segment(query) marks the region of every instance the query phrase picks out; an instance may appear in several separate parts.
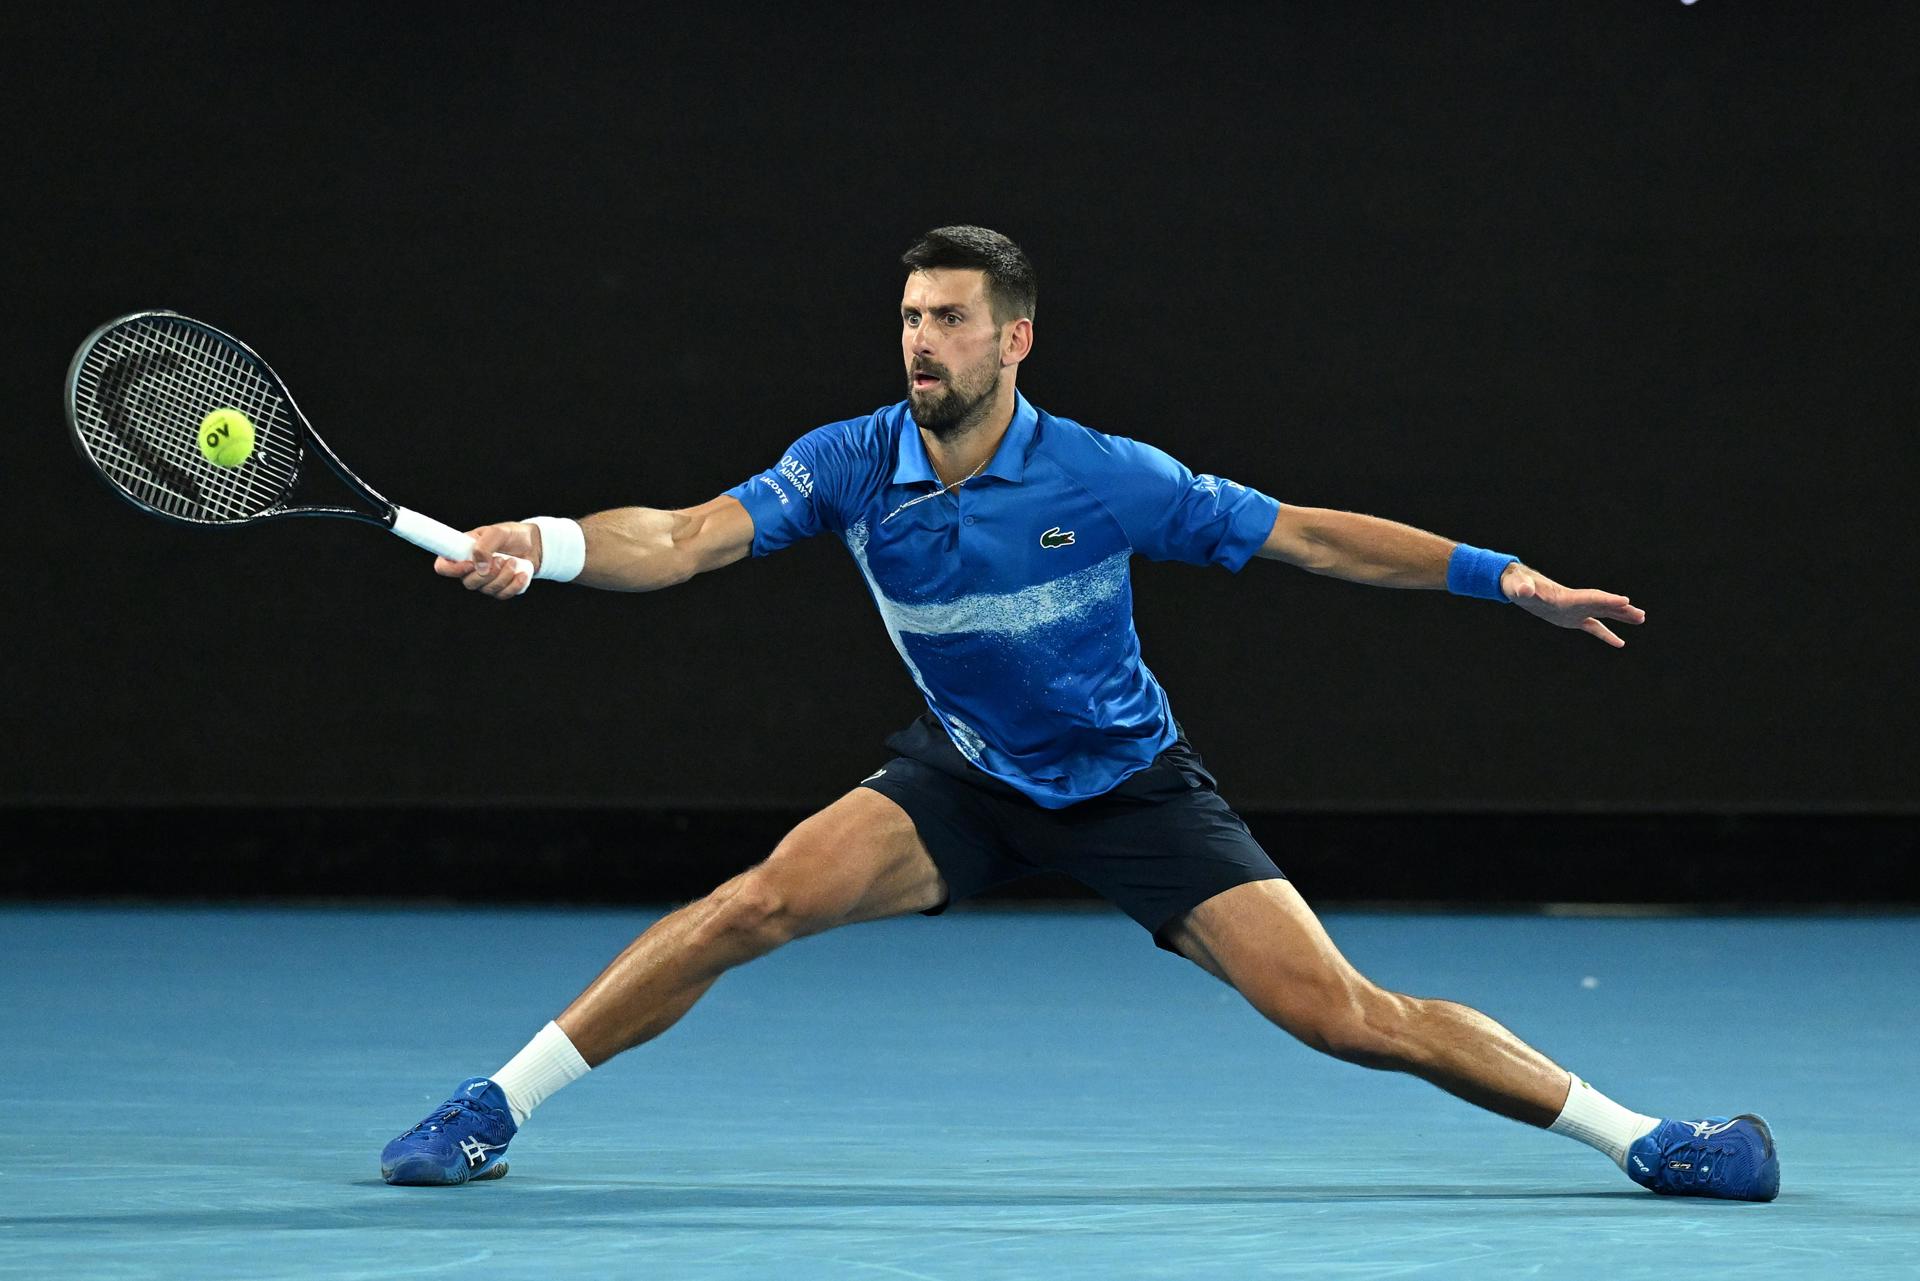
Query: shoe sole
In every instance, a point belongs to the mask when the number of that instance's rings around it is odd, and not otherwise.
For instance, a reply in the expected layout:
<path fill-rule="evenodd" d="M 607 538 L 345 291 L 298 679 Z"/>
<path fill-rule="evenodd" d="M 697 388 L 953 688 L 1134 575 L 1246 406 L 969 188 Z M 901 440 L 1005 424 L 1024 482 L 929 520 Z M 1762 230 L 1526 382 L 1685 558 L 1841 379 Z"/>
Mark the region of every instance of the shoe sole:
<path fill-rule="evenodd" d="M 477 1173 L 467 1177 L 452 1177 L 463 1172 L 456 1167 L 452 1172 L 445 1167 L 421 1160 L 403 1160 L 392 1167 L 382 1169 L 382 1179 L 390 1185 L 403 1186 L 456 1186 L 461 1184 L 495 1180 L 505 1177 L 508 1172 L 508 1162 L 503 1159 L 494 1162 Z"/>

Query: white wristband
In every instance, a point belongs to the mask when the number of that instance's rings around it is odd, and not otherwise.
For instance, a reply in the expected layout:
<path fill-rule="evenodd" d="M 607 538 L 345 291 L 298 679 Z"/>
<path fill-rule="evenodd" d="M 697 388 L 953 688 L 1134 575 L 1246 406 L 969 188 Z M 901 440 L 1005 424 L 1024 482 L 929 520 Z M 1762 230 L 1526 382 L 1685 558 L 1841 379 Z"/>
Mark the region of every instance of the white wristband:
<path fill-rule="evenodd" d="M 529 517 L 527 522 L 540 530 L 542 547 L 540 566 L 533 576 L 537 579 L 564 582 L 574 580 L 584 567 L 586 549 L 583 529 L 572 519 L 543 516 Z"/>

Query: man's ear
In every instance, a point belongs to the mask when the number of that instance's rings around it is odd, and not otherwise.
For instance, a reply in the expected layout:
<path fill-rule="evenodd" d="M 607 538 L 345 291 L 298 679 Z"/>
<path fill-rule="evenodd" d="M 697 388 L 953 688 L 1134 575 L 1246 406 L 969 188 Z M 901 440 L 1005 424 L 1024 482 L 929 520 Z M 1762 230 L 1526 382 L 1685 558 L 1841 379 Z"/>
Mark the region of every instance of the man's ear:
<path fill-rule="evenodd" d="M 1001 364 L 1006 365 L 1017 365 L 1031 353 L 1034 339 L 1033 325 L 1031 319 L 1021 318 L 1004 327 L 1001 340 Z"/>

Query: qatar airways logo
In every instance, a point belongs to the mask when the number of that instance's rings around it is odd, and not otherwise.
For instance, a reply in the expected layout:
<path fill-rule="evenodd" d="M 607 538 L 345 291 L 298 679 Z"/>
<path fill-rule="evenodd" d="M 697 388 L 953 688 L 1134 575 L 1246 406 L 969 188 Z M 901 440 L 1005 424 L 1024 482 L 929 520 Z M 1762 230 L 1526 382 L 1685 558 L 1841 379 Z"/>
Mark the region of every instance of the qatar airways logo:
<path fill-rule="evenodd" d="M 1201 474 L 1194 477 L 1195 488 L 1217 498 L 1220 494 L 1223 488 L 1236 491 L 1243 490 L 1244 486 L 1239 483 L 1210 474 Z"/>
<path fill-rule="evenodd" d="M 810 499 L 813 491 L 814 481 L 809 469 L 789 453 L 779 462 L 777 469 L 780 475 L 787 479 L 802 496 Z"/>

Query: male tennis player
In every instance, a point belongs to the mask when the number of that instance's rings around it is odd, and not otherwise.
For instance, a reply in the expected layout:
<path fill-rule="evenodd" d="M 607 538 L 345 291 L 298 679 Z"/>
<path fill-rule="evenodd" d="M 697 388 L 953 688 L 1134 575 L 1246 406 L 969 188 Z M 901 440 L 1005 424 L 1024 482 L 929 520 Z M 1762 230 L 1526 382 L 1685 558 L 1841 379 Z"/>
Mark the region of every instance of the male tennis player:
<path fill-rule="evenodd" d="M 1158 449 L 1037 410 L 1015 388 L 1034 341 L 1035 274 L 1009 238 L 975 226 L 934 229 L 908 250 L 900 313 L 906 401 L 807 433 L 770 469 L 703 505 L 676 511 L 626 507 L 574 521 L 543 517 L 475 529 L 476 560 L 435 563 L 439 573 L 501 600 L 525 592 L 530 576 L 501 557 L 526 557 L 538 576 L 613 590 L 651 591 L 829 530 L 846 544 L 929 711 L 888 741 L 894 758 L 786 836 L 765 861 L 653 925 L 497 1073 L 464 1082 L 452 1098 L 385 1148 L 381 1171 L 389 1183 L 446 1185 L 505 1175 L 507 1142 L 553 1091 L 671 1026 L 724 972 L 804 936 L 851 923 L 943 908 L 993 885 L 1044 869 L 1067 873 L 1108 897 L 1167 947 L 1233 986 L 1261 1013 L 1309 1046 L 1353 1063 L 1414 1074 L 1476 1105 L 1597 1147 L 1640 1184 L 1661 1193 L 1770 1201 L 1780 1177 L 1771 1133 L 1759 1116 L 1664 1121 L 1617 1105 L 1483 1015 L 1459 1004 L 1386 992 L 1355 971 L 1215 786 L 1142 659 L 1132 619 L 1128 563 L 1135 555 L 1239 568 L 1256 555 L 1357 582 L 1511 601 L 1533 616 L 1622 646 L 1608 622 L 1640 624 L 1646 615 L 1621 595 L 1565 587 L 1515 559 L 1374 517 L 1281 503 L 1237 482 L 1194 473 Z"/>

